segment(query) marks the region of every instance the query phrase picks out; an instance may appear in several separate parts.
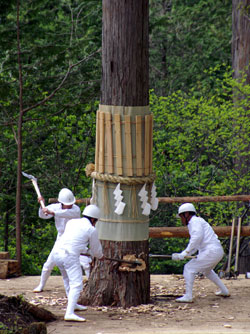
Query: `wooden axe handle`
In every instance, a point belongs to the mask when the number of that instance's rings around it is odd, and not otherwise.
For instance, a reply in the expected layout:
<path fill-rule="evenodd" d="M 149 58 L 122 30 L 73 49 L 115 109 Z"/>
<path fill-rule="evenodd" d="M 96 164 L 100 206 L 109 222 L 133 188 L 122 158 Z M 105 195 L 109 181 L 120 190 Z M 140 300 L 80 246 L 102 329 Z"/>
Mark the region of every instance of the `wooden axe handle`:
<path fill-rule="evenodd" d="M 168 258 L 172 259 L 172 255 L 165 255 L 153 254 L 149 254 L 149 257 L 152 258 Z M 196 256 L 187 256 L 183 259 L 192 259 L 198 257 Z"/>
<path fill-rule="evenodd" d="M 34 187 L 38 197 L 42 197 L 37 183 L 36 180 L 32 179 L 31 180 Z M 45 208 L 45 204 L 44 201 L 40 201 L 40 204 L 42 208 Z"/>

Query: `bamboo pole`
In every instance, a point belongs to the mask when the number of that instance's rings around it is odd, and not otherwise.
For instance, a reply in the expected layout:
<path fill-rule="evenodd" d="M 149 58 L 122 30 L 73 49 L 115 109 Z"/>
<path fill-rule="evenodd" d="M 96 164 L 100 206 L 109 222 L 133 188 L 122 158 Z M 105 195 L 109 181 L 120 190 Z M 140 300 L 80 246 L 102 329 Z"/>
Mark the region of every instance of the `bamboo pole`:
<path fill-rule="evenodd" d="M 144 152 L 145 156 L 144 158 L 145 162 L 144 161 L 145 168 L 144 172 L 145 176 L 149 175 L 150 169 L 150 147 L 151 141 L 150 137 L 151 133 L 150 128 L 150 115 L 146 115 L 145 118 L 145 154 Z"/>
<path fill-rule="evenodd" d="M 143 172 L 142 174 L 142 116 L 138 115 L 137 117 L 136 115 L 136 175 L 138 176 L 142 176 Z"/>
<path fill-rule="evenodd" d="M 116 154 L 116 162 L 117 174 L 119 175 L 123 175 L 123 171 L 122 154 L 122 147 L 121 128 L 121 121 L 119 113 L 114 115 L 115 129 L 115 136 Z"/>
<path fill-rule="evenodd" d="M 96 142 L 95 159 L 95 170 L 98 171 L 99 171 L 99 152 L 100 136 L 99 125 L 100 111 L 97 111 L 96 118 Z"/>
<path fill-rule="evenodd" d="M 100 117 L 99 122 L 100 130 L 99 155 L 99 171 L 100 173 L 104 173 L 105 171 L 105 163 L 104 159 L 105 149 L 105 116 L 104 112 L 100 112 Z"/>
<path fill-rule="evenodd" d="M 132 155 L 132 148 L 131 125 L 131 119 L 129 115 L 125 115 L 125 139 L 126 155 L 127 171 L 127 175 L 129 176 L 133 176 L 133 172 Z"/>
<path fill-rule="evenodd" d="M 113 174 L 114 170 L 113 161 L 113 150 L 112 131 L 112 119 L 111 114 L 107 113 L 105 113 L 106 128 L 107 146 L 107 172 Z"/>

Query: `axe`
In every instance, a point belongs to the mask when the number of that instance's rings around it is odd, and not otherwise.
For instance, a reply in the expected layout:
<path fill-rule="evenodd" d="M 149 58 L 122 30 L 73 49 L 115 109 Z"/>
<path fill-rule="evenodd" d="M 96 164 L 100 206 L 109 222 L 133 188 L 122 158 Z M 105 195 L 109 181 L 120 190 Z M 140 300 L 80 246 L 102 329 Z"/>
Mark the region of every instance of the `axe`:
<path fill-rule="evenodd" d="M 105 260 L 114 261 L 114 262 L 123 263 L 130 264 L 134 266 L 138 265 L 142 265 L 142 262 L 138 260 L 126 260 L 114 258 L 106 257 L 105 255 Z M 89 254 L 83 253 L 79 254 L 82 255 L 90 257 L 92 256 Z"/>
<path fill-rule="evenodd" d="M 31 180 L 32 183 L 34 187 L 38 197 L 42 197 L 37 183 L 37 179 L 35 177 L 24 172 L 22 172 L 23 176 L 24 176 Z M 40 201 L 41 207 L 44 208 L 45 208 L 45 204 L 44 201 Z"/>
<path fill-rule="evenodd" d="M 138 260 L 134 260 L 128 261 L 130 260 L 125 260 L 114 258 L 110 258 L 105 256 L 105 259 L 108 260 L 121 263 L 125 263 L 130 264 L 135 266 L 138 265 L 142 265 L 142 262 Z"/>

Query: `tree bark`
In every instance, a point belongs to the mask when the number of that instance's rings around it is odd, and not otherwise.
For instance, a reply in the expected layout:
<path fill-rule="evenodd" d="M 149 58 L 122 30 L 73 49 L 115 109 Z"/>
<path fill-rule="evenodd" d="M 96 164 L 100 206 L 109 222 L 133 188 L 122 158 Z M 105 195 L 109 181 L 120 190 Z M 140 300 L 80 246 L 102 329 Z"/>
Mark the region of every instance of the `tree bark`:
<path fill-rule="evenodd" d="M 122 179 L 132 177 L 137 181 L 141 177 L 147 176 L 151 173 L 150 162 L 147 170 L 144 165 L 151 161 L 152 146 L 149 139 L 146 144 L 144 137 L 152 124 L 148 109 L 149 100 L 148 65 L 148 0 L 103 0 L 102 67 L 101 109 L 97 114 L 97 137 L 95 169 L 98 175 L 111 177 L 118 176 Z M 97 196 L 96 203 L 102 210 L 102 216 L 98 223 L 97 227 L 105 256 L 120 259 L 126 255 L 133 255 L 144 260 L 146 264 L 146 269 L 142 271 L 121 271 L 118 263 L 105 260 L 96 262 L 91 272 L 89 280 L 80 297 L 80 302 L 84 304 L 99 305 L 116 305 L 127 307 L 149 302 L 150 296 L 150 278 L 148 264 L 148 217 L 142 215 L 138 202 L 138 193 L 144 184 L 126 185 L 119 181 L 113 183 L 108 181 L 97 180 Z M 113 190 L 120 182 L 124 202 L 126 206 L 123 214 L 119 215 L 114 212 L 115 208 Z M 135 148 L 134 139 L 136 135 L 136 148 L 139 148 L 141 160 L 137 161 L 138 152 Z M 132 191 L 136 199 L 130 205 Z M 130 207 L 134 207 L 134 215 L 129 213 Z M 137 131 L 139 128 L 145 128 L 145 132 Z M 147 144 L 150 149 L 143 153 Z M 138 126 L 135 132 L 135 122 Z M 150 122 L 145 121 L 147 116 Z"/>
<path fill-rule="evenodd" d="M 107 260 L 103 261 L 96 261 L 95 265 L 91 273 L 91 278 L 88 282 L 88 286 L 84 288 L 84 292 L 81 297 L 81 303 L 85 305 L 97 305 L 128 306 L 135 306 L 139 304 L 145 304 L 149 302 L 150 297 L 149 288 L 150 286 L 149 275 L 145 275 L 145 271 L 138 271 L 134 272 L 130 271 L 120 271 L 120 263 L 112 261 Z M 143 259 L 146 263 L 146 267 L 148 268 L 148 241 L 138 242 L 124 242 L 102 241 L 102 245 L 106 256 L 114 258 L 121 259 L 124 254 L 139 254 L 139 258 Z"/>
<path fill-rule="evenodd" d="M 22 249 L 21 248 L 21 202 L 22 182 L 21 184 L 22 178 L 22 133 L 23 111 L 23 86 L 22 69 L 21 56 L 20 33 L 20 2 L 21 1 L 17 0 L 17 40 L 18 58 L 19 80 L 19 111 L 18 126 L 17 147 L 18 155 L 17 160 L 18 158 L 17 167 L 17 178 L 16 201 L 16 254 L 17 260 L 19 264 L 20 270 L 21 272 L 21 263 L 22 259 L 21 254 Z"/>
<path fill-rule="evenodd" d="M 233 77 L 240 80 L 245 77 L 245 84 L 250 85 L 250 0 L 233 0 L 232 3 L 232 59 Z M 245 147 L 241 152 L 239 149 L 238 156 L 234 161 L 235 169 L 238 170 L 239 175 L 246 175 L 249 171 L 249 156 L 244 153 L 249 152 L 249 148 L 250 148 L 248 139 L 246 139 Z M 240 269 L 241 272 L 245 272 L 249 270 L 250 257 L 249 255 L 244 257 L 244 260 L 239 257 Z M 234 90 L 234 104 L 236 109 L 240 104 L 241 96 L 238 91 Z M 243 137 L 248 138 L 248 133 L 243 134 L 239 134 Z M 244 192 L 249 189 L 243 187 L 242 191 Z M 249 106 L 244 108 L 249 110 Z M 245 114 L 246 110 L 241 112 Z"/>
<path fill-rule="evenodd" d="M 234 78 L 240 78 L 244 72 L 246 75 L 246 84 L 250 84 L 250 70 L 249 66 L 250 58 L 250 0 L 233 0 L 232 17 L 232 33 L 233 37 L 232 42 L 232 65 L 234 73 Z"/>

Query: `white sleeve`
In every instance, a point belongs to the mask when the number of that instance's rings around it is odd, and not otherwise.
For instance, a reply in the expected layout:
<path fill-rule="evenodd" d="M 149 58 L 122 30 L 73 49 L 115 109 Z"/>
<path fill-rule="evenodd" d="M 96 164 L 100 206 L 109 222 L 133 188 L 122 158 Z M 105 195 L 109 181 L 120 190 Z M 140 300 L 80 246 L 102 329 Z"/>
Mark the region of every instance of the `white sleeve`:
<path fill-rule="evenodd" d="M 79 207 L 75 205 L 72 208 L 68 209 L 60 209 L 55 211 L 55 217 L 60 218 L 64 218 L 69 220 L 70 219 L 80 218 L 80 214 L 81 212 Z"/>
<path fill-rule="evenodd" d="M 46 219 L 54 218 L 52 217 L 54 216 L 49 214 L 45 215 L 41 207 L 39 207 L 39 208 L 38 214 L 39 218 Z M 49 205 L 48 207 L 45 207 L 49 209 Z"/>
<path fill-rule="evenodd" d="M 200 222 L 194 221 L 196 222 L 191 222 L 189 231 L 190 233 L 190 239 L 188 245 L 185 250 L 187 252 L 190 254 L 192 254 L 198 249 L 199 249 L 200 242 L 202 241 L 203 237 L 203 230 L 202 225 Z"/>
<path fill-rule="evenodd" d="M 102 247 L 102 246 L 99 239 L 98 238 L 98 233 L 96 229 L 94 228 L 91 232 L 89 240 L 89 243 L 91 254 L 93 254 L 94 257 L 101 258 L 103 256 Z"/>

